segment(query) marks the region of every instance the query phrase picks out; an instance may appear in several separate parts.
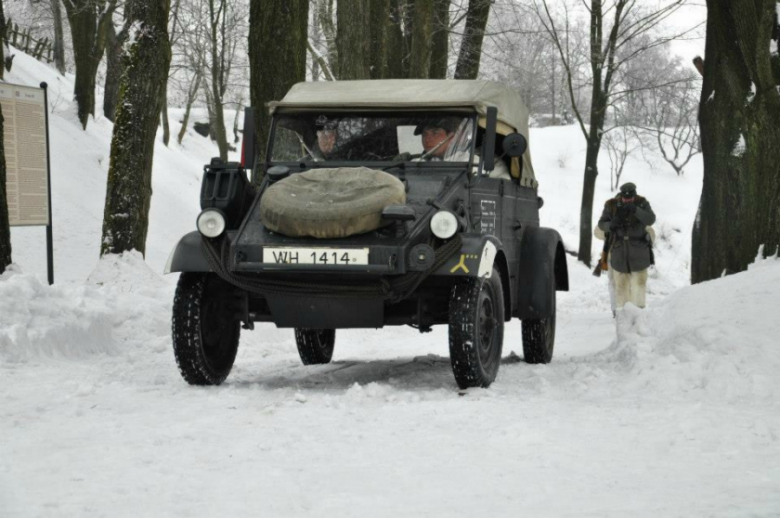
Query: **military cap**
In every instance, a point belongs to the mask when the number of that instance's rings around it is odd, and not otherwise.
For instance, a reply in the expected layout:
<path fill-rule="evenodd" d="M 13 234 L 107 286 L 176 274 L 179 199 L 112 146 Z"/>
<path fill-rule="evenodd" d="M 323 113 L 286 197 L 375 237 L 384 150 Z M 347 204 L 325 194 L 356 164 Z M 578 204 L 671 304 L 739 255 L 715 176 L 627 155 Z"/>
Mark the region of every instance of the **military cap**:
<path fill-rule="evenodd" d="M 636 196 L 637 192 L 636 191 L 636 184 L 629 182 L 620 186 L 620 192 L 622 197 L 626 198 L 630 198 Z"/>
<path fill-rule="evenodd" d="M 456 125 L 456 119 L 453 117 L 440 117 L 438 118 L 432 118 L 418 124 L 414 131 L 414 135 L 420 135 L 425 129 L 432 128 L 439 128 L 443 129 L 448 133 L 455 131 Z"/>

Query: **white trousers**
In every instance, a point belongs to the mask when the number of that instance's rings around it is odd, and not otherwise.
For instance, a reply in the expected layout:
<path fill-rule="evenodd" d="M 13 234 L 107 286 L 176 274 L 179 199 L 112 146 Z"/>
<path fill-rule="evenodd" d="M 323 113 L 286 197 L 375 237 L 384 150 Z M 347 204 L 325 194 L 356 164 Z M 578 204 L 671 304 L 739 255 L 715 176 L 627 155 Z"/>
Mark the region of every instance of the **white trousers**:
<path fill-rule="evenodd" d="M 646 290 L 648 274 L 647 269 L 631 273 L 625 273 L 617 272 L 611 266 L 608 272 L 610 299 L 612 310 L 621 309 L 628 301 L 640 308 L 646 307 Z"/>

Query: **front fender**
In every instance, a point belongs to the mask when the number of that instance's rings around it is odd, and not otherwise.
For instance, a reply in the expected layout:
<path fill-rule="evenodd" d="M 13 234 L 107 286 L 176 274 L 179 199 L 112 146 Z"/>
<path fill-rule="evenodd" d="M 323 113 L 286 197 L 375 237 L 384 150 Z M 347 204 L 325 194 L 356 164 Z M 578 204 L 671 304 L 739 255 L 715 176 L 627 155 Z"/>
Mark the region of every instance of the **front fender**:
<path fill-rule="evenodd" d="M 568 273 L 565 250 L 559 233 L 553 229 L 536 227 L 528 227 L 523 234 L 520 250 L 520 265 L 518 275 L 518 299 L 515 311 L 515 316 L 521 319 L 539 319 L 551 316 L 555 308 L 555 291 L 568 291 Z"/>
<path fill-rule="evenodd" d="M 444 265 L 432 273 L 432 275 L 443 276 L 467 276 L 490 277 L 497 255 L 504 260 L 503 247 L 500 240 L 491 235 L 461 233 L 462 244 L 461 249 L 450 257 Z"/>
<path fill-rule="evenodd" d="M 175 272 L 209 272 L 211 269 L 203 253 L 201 244 L 202 236 L 198 231 L 193 231 L 182 237 L 171 253 L 166 264 L 164 274 Z"/>

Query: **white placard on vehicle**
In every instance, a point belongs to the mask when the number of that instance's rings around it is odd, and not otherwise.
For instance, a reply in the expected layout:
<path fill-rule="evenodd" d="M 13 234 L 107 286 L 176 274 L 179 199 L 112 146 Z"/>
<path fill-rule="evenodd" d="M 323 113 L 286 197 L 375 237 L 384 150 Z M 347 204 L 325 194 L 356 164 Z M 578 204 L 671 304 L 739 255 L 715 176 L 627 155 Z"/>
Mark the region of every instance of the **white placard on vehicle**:
<path fill-rule="evenodd" d="M 314 248 L 286 247 L 265 247 L 263 250 L 263 263 L 284 264 L 340 265 L 368 265 L 369 248 L 355 249 L 325 248 L 320 247 Z"/>

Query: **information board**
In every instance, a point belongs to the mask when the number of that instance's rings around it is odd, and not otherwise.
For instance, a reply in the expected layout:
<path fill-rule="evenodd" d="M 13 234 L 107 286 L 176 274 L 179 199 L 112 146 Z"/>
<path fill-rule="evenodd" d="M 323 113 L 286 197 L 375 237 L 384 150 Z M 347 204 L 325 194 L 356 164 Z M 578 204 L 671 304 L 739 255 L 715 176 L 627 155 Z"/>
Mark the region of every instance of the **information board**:
<path fill-rule="evenodd" d="M 48 184 L 46 109 L 45 93 L 43 89 L 24 86 L 0 83 L 0 103 L 4 120 L 4 145 L 6 164 L 6 186 L 10 226 L 50 225 L 49 210 L 50 196 Z"/>

